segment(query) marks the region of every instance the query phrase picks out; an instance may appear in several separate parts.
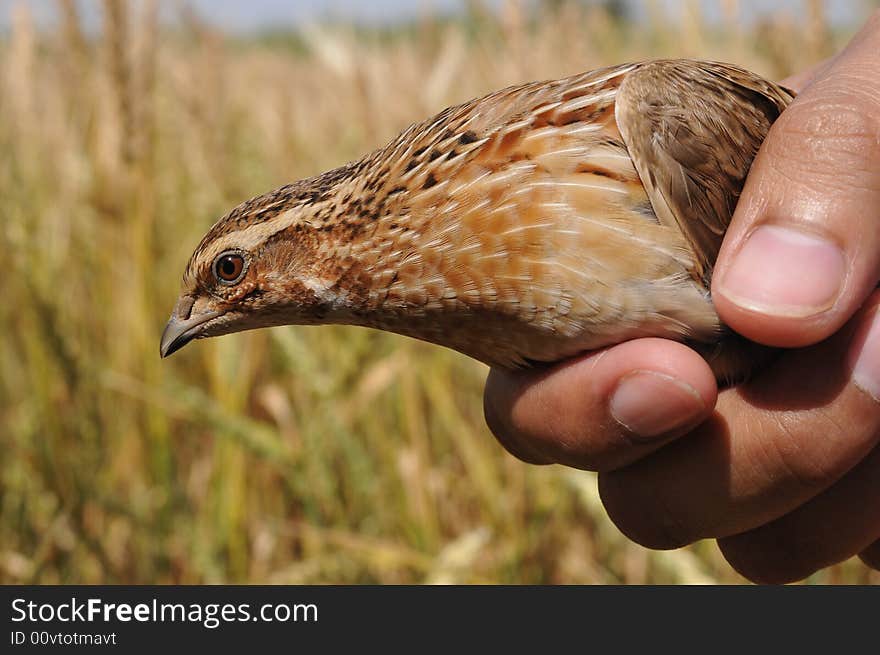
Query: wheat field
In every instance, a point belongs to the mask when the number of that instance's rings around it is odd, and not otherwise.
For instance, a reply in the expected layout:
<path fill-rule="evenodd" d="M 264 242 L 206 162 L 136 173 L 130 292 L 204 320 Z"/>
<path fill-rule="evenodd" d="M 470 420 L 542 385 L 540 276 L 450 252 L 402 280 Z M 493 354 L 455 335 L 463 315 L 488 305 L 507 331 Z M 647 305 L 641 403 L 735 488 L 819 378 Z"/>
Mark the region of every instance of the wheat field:
<path fill-rule="evenodd" d="M 453 104 L 512 83 L 559 76 L 627 60 L 660 56 L 691 56 L 732 61 L 777 79 L 833 53 L 856 28 L 831 28 L 820 1 L 750 23 L 736 0 L 722 3 L 722 22 L 708 22 L 694 1 L 672 16 L 650 1 L 638 22 L 614 10 L 621 3 L 507 2 L 495 13 L 472 1 L 462 17 L 431 17 L 385 28 L 330 23 L 250 36 L 225 35 L 176 2 L 171 23 L 160 20 L 156 1 L 103 1 L 98 29 L 86 28 L 74 0 L 59 0 L 53 25 L 38 30 L 27 2 L 11 7 L 11 27 L 0 41 L 0 237 L 5 266 L 0 307 L 0 582 L 12 583 L 742 583 L 709 541 L 671 552 L 649 552 L 621 536 L 603 513 L 592 474 L 557 467 L 532 467 L 506 454 L 487 431 L 481 414 L 484 366 L 438 347 L 358 328 L 277 328 L 198 342 L 167 361 L 158 359 L 158 341 L 190 252 L 208 226 L 237 202 L 292 180 L 335 167 L 380 145 L 409 124 Z M 853 561 L 819 572 L 809 582 L 880 582 L 880 575 Z"/>

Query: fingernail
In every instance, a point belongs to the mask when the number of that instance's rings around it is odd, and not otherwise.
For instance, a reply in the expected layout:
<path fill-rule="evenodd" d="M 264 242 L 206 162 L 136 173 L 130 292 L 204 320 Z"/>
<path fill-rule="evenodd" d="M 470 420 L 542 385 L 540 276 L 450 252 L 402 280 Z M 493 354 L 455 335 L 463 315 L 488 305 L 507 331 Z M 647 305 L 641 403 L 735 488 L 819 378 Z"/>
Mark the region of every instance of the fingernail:
<path fill-rule="evenodd" d="M 615 420 L 637 437 L 649 438 L 664 434 L 692 422 L 706 411 L 705 404 L 702 398 L 693 387 L 669 375 L 652 371 L 636 371 L 625 376 L 621 379 L 610 400 L 610 411 Z"/>
<path fill-rule="evenodd" d="M 853 368 L 852 379 L 855 385 L 870 396 L 876 401 L 880 402 L 880 312 L 875 311 L 871 324 L 857 354 Z M 856 343 L 860 342 L 857 338 Z"/>
<path fill-rule="evenodd" d="M 836 245 L 818 236 L 785 227 L 768 225 L 759 227 L 751 234 L 719 281 L 717 289 L 723 295 L 744 309 L 776 316 L 801 317 L 820 313 L 832 307 L 842 288 L 846 271 L 844 254 Z"/>

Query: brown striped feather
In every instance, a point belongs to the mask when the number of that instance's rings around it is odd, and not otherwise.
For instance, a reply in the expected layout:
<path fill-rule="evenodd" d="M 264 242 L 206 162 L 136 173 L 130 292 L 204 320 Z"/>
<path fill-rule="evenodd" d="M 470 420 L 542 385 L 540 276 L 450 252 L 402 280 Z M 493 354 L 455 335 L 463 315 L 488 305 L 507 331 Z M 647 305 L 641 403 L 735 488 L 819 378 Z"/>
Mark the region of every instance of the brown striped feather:
<path fill-rule="evenodd" d="M 207 327 L 201 337 L 278 323 L 348 322 L 393 331 L 453 348 L 490 364 L 507 367 L 562 359 L 577 353 L 640 336 L 662 336 L 697 343 L 721 376 L 739 375 L 751 365 L 728 356 L 731 344 L 712 307 L 707 288 L 717 250 L 753 158 L 771 123 L 793 97 L 787 91 L 735 66 L 696 61 L 658 61 L 607 68 L 559 80 L 519 85 L 444 111 L 436 117 L 410 127 L 388 145 L 357 162 L 244 203 L 218 222 L 203 240 L 186 269 L 184 295 L 219 294 L 210 279 L 212 261 L 224 249 L 239 247 L 253 256 L 248 283 L 261 290 L 260 301 L 230 308 L 230 316 Z"/>

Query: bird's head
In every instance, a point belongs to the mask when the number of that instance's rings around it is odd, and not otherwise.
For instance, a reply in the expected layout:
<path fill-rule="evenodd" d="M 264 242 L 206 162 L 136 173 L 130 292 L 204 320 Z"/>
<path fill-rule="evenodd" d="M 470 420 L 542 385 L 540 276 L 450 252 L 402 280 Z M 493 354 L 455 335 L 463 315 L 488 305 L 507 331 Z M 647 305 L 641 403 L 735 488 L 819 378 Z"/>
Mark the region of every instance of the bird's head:
<path fill-rule="evenodd" d="M 243 203 L 219 220 L 207 233 L 192 255 L 184 273 L 181 293 L 161 338 L 160 353 L 164 358 L 193 340 L 263 327 L 290 324 L 305 324 L 322 322 L 340 306 L 339 294 L 333 289 L 340 275 L 327 263 L 333 261 L 332 238 L 322 228 L 321 219 L 332 211 L 332 196 L 326 184 L 314 180 L 286 186 Z"/>

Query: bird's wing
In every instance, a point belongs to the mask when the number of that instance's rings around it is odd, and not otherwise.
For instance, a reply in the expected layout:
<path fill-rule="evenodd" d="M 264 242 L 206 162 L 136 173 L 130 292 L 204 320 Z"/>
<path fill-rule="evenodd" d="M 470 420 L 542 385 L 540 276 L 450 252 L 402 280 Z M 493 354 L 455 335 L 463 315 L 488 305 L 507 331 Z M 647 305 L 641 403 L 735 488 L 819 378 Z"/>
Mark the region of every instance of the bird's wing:
<path fill-rule="evenodd" d="M 681 228 L 694 251 L 697 268 L 692 273 L 708 285 L 713 265 L 752 161 L 772 124 L 793 98 L 792 93 L 745 70 L 728 64 L 680 60 L 670 61 L 661 60 L 643 64 L 626 75 L 619 91 L 615 110 L 618 126 L 660 223 Z"/>
<path fill-rule="evenodd" d="M 388 289 L 392 302 L 405 302 L 410 316 L 415 305 L 426 308 L 451 307 L 505 317 L 505 331 L 492 345 L 492 362 L 549 361 L 626 338 L 649 333 L 710 339 L 717 335 L 717 315 L 687 274 L 697 266 L 677 225 L 658 222 L 617 126 L 614 108 L 620 81 L 638 65 L 625 65 L 554 81 L 513 87 L 444 112 L 437 118 L 417 126 L 406 144 L 392 144 L 402 152 L 390 157 L 399 171 L 394 177 L 411 224 L 418 227 Z M 519 353 L 502 361 L 498 357 L 502 342 L 515 342 L 510 352 Z M 397 237 L 388 239 L 390 250 L 404 252 Z M 456 343 L 456 349 L 475 352 Z M 378 258 L 385 265 L 391 255 Z M 399 229 L 397 213 L 392 222 Z"/>

